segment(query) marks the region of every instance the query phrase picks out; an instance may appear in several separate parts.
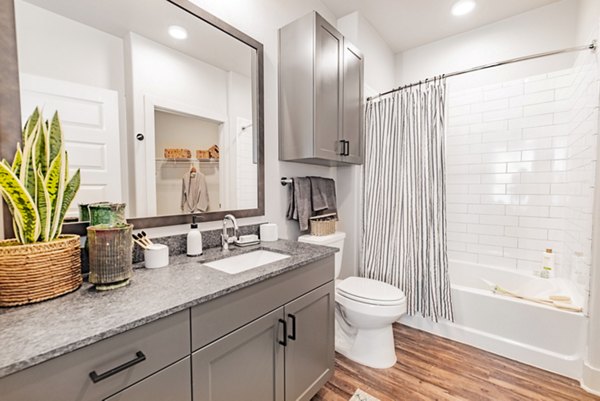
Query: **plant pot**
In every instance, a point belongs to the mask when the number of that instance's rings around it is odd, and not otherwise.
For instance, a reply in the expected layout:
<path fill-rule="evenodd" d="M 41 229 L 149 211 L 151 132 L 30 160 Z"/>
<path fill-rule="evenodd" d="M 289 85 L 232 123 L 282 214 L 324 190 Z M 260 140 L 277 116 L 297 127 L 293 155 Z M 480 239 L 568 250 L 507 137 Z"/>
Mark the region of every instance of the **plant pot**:
<path fill-rule="evenodd" d="M 126 224 L 125 213 L 126 203 L 120 203 L 100 202 L 98 203 L 93 203 L 88 205 L 90 226 L 103 225 L 115 226 L 116 225 Z"/>
<path fill-rule="evenodd" d="M 82 283 L 80 251 L 80 238 L 76 235 L 62 235 L 58 239 L 48 242 L 33 243 L 23 245 L 13 239 L 0 241 L 0 306 L 15 306 L 48 300 L 73 291 L 80 287 Z"/>

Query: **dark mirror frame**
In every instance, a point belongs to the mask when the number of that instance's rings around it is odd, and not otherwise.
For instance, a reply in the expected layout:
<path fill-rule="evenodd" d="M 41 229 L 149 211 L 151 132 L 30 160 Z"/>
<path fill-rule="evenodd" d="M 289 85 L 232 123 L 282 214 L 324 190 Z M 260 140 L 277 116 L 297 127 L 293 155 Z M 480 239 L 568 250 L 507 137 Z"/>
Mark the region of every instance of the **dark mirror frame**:
<path fill-rule="evenodd" d="M 257 208 L 209 212 L 196 215 L 198 222 L 222 220 L 226 214 L 232 214 L 239 218 L 264 215 L 265 202 L 264 187 L 264 54 L 263 45 L 259 42 L 187 0 L 151 0 L 155 1 L 166 1 L 187 12 L 256 50 L 255 64 L 253 66 L 253 124 L 258 128 L 256 136 L 258 146 L 257 153 L 258 169 Z M 15 23 L 14 0 L 0 0 L 0 53 L 2 57 L 0 64 L 0 158 L 11 160 L 14 155 L 17 143 L 21 140 L 20 92 Z M 127 219 L 136 229 L 184 224 L 192 221 L 192 214 L 134 218 Z M 64 223 L 63 233 L 86 235 L 87 221 L 77 223 Z M 7 239 L 13 236 L 12 218 L 7 207 L 3 204 L 4 235 Z"/>

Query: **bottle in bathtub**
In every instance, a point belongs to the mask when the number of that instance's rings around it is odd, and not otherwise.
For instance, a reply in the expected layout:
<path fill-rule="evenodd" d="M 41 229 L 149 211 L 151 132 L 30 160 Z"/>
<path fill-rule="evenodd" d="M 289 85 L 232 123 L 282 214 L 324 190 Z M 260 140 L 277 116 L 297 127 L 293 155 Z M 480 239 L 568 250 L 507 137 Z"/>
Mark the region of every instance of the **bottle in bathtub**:
<path fill-rule="evenodd" d="M 552 249 L 548 248 L 543 254 L 543 258 L 542 269 L 539 275 L 543 278 L 550 278 L 554 277 L 554 266 L 555 260 L 554 255 Z"/>

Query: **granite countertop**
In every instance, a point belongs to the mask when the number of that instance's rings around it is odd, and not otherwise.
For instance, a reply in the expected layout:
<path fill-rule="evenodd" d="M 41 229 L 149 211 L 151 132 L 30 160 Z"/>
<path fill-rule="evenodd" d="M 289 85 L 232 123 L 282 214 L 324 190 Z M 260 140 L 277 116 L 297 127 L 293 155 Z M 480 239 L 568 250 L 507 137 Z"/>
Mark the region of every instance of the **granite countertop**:
<path fill-rule="evenodd" d="M 244 248 L 232 247 L 225 255 L 220 248 L 207 248 L 202 256 L 192 258 L 185 255 L 171 256 L 169 267 L 157 269 L 136 268 L 130 284 L 123 288 L 105 292 L 96 292 L 91 284 L 85 282 L 79 290 L 53 300 L 31 305 L 0 310 L 0 378 L 115 335 L 205 302 L 332 255 L 337 249 L 292 241 L 281 240 Z M 291 257 L 237 274 L 231 275 L 203 266 L 206 262 L 252 251 L 262 249 L 287 254 Z"/>

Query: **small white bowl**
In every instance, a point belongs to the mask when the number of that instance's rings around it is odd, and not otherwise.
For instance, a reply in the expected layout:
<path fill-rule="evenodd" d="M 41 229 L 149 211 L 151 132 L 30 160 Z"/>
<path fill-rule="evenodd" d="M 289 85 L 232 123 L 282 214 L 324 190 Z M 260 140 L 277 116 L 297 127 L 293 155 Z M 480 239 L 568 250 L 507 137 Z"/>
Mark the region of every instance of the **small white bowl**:
<path fill-rule="evenodd" d="M 145 267 L 150 269 L 163 267 L 168 266 L 169 262 L 169 250 L 166 245 L 158 244 L 155 244 L 144 250 Z"/>

